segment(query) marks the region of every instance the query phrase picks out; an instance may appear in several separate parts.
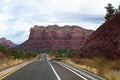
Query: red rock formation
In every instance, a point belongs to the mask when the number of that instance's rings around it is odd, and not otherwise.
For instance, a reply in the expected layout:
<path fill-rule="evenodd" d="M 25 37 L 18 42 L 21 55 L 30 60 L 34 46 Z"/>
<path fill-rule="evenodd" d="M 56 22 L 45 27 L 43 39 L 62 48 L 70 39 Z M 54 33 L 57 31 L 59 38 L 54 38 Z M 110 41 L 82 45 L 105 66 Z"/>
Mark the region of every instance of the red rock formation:
<path fill-rule="evenodd" d="M 0 46 L 3 46 L 7 48 L 11 48 L 15 47 L 13 43 L 12 41 L 11 43 L 11 41 L 4 38 L 0 38 Z"/>
<path fill-rule="evenodd" d="M 60 27 L 56 25 L 50 25 L 46 27 L 41 26 L 37 26 L 37 25 L 35 26 L 34 27 L 30 29 L 30 32 L 29 39 L 20 46 L 23 49 L 28 50 L 32 50 L 47 51 L 61 49 L 73 49 L 78 50 L 80 47 L 85 38 L 85 36 L 89 33 L 87 33 L 84 31 L 90 32 L 92 31 L 86 30 L 77 26 L 68 26 Z"/>
<path fill-rule="evenodd" d="M 94 32 L 92 33 L 80 49 L 79 56 L 82 57 L 88 57 L 90 58 L 96 56 L 104 56 L 105 58 L 112 59 L 119 59 L 120 57 L 120 14 L 117 15 L 110 20 L 107 21 L 102 25 Z"/>

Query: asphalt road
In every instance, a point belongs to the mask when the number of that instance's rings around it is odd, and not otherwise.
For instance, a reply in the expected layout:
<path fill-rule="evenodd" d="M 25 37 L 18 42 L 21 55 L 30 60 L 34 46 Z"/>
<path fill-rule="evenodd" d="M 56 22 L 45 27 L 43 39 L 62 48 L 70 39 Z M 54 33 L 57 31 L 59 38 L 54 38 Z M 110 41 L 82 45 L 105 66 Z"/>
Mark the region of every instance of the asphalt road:
<path fill-rule="evenodd" d="M 79 70 L 72 67 L 61 62 L 48 61 L 45 54 L 43 54 L 42 56 L 41 54 L 42 60 L 33 62 L 24 67 L 12 74 L 3 79 L 4 80 L 103 80 L 103 78 L 100 78 L 92 75 L 88 73 L 83 71 L 82 73 L 80 70 Z"/>

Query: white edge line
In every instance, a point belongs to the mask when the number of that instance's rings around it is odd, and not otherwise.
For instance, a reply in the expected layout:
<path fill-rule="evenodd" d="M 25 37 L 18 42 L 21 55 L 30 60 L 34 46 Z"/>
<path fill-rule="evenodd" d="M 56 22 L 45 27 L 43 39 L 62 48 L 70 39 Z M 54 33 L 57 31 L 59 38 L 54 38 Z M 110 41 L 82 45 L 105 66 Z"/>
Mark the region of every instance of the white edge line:
<path fill-rule="evenodd" d="M 49 61 L 48 62 L 56 76 L 58 80 L 62 80 L 61 79 L 52 65 Z"/>
<path fill-rule="evenodd" d="M 80 69 L 81 71 L 78 70 L 64 63 L 60 63 L 67 66 L 78 72 L 83 73 L 82 71 L 82 69 Z M 105 80 L 105 79 L 99 76 L 93 74 L 84 70 L 83 71 L 85 71 L 87 73 L 91 74 L 91 75 L 101 79 L 104 80 Z M 84 75 L 88 77 L 90 77 L 90 75 Z M 95 77 L 91 77 L 92 79 L 93 78 Z"/>
<path fill-rule="evenodd" d="M 74 68 L 63 63 L 60 64 L 62 64 L 69 68 L 70 68 L 76 71 L 81 73 L 83 75 L 93 80 L 97 80 L 95 78 L 87 74 L 85 74 L 85 73 Z"/>
<path fill-rule="evenodd" d="M 71 69 L 63 65 L 59 64 L 60 65 L 69 70 L 72 72 L 85 80 L 88 80 L 86 78 L 77 73 Z"/>

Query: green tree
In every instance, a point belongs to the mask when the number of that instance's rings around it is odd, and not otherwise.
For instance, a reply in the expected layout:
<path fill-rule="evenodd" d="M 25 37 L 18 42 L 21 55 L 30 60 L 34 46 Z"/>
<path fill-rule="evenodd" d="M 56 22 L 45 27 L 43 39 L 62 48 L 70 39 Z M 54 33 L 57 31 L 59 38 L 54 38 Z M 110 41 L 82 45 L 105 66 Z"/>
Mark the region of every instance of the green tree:
<path fill-rule="evenodd" d="M 4 46 L 0 46 L 0 52 L 4 52 L 2 53 L 5 54 L 8 59 L 10 56 L 10 51 L 6 48 Z"/>
<path fill-rule="evenodd" d="M 105 19 L 108 20 L 114 16 L 115 14 L 115 10 L 113 6 L 111 6 L 113 5 L 109 3 L 105 8 L 107 11 L 106 16 L 105 14 Z"/>
<path fill-rule="evenodd" d="M 75 50 L 69 50 L 68 57 L 72 58 L 76 55 L 77 51 Z"/>

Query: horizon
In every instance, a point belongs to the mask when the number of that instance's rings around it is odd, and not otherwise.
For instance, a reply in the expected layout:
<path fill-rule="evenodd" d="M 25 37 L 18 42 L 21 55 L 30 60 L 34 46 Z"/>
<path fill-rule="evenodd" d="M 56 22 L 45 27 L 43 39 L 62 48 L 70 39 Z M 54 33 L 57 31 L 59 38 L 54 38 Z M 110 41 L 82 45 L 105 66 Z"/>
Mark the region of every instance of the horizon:
<path fill-rule="evenodd" d="M 69 25 L 76 25 L 86 29 L 96 30 L 105 20 L 104 17 L 106 13 L 106 9 L 103 7 L 107 6 L 108 3 L 111 3 L 116 9 L 119 5 L 120 1 L 118 0 L 103 0 L 99 1 L 93 0 L 89 3 L 89 1 L 87 0 L 2 0 L 0 3 L 0 19 L 1 17 L 0 24 L 0 38 L 1 38 L 5 37 L 7 40 L 11 40 L 12 42 L 16 44 L 20 44 L 27 40 L 29 36 L 30 28 L 34 26 L 35 25 L 41 25 L 45 26 L 48 25 L 52 25 L 56 24 L 60 26 Z"/>

